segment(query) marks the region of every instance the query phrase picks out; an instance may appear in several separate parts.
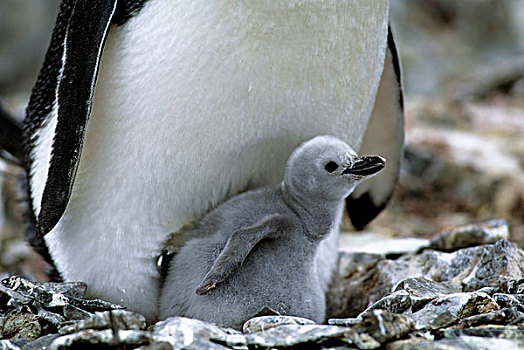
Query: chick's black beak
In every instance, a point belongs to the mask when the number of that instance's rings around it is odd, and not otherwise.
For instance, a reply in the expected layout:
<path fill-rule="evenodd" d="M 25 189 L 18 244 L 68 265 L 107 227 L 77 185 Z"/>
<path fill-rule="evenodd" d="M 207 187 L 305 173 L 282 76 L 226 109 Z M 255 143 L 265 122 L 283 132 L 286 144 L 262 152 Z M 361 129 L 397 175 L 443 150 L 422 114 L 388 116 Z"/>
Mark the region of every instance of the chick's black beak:
<path fill-rule="evenodd" d="M 371 175 L 376 173 L 384 168 L 386 162 L 385 158 L 378 156 L 365 156 L 359 158 L 350 166 L 343 170 L 342 174 L 348 174 L 364 176 Z"/>

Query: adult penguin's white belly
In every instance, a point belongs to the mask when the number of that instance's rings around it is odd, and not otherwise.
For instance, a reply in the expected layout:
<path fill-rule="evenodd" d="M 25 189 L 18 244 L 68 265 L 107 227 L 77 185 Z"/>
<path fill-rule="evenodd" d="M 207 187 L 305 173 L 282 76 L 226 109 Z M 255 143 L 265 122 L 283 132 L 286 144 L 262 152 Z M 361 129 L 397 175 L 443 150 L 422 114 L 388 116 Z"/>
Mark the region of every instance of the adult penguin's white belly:
<path fill-rule="evenodd" d="M 328 134 L 339 137 L 358 149 L 372 109 L 384 61 L 387 34 L 388 2 L 363 0 L 271 1 L 150 0 L 139 14 L 123 26 L 112 28 L 103 53 L 93 106 L 80 163 L 70 200 L 62 219 L 45 238 L 58 268 L 66 280 L 82 280 L 88 283 L 89 294 L 123 304 L 146 315 L 150 319 L 155 318 L 158 283 L 155 260 L 168 236 L 227 198 L 243 190 L 279 182 L 283 175 L 285 159 L 299 143 L 315 135 Z"/>

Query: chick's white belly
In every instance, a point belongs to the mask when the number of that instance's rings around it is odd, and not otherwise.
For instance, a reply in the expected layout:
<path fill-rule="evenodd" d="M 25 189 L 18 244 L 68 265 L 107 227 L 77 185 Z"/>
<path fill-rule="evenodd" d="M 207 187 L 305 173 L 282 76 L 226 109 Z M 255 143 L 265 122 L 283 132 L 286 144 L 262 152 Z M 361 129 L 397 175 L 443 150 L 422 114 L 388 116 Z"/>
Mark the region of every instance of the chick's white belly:
<path fill-rule="evenodd" d="M 83 150 L 70 201 L 62 218 L 46 239 L 58 268 L 67 280 L 82 280 L 89 284 L 89 294 L 124 304 L 154 319 L 158 284 L 154 262 L 169 234 L 206 213 L 209 209 L 242 190 L 276 183 L 282 179 L 286 159 L 296 146 L 315 135 L 328 134 L 340 137 L 358 150 L 371 111 L 384 57 L 387 11 L 381 5 L 362 3 L 361 7 L 381 7 L 378 18 L 362 15 L 365 23 L 331 24 L 339 31 L 332 39 L 323 38 L 327 29 L 288 33 L 301 17 L 281 20 L 289 25 L 277 34 L 291 36 L 262 42 L 246 40 L 246 33 L 238 33 L 238 40 L 231 36 L 228 20 L 221 14 L 214 30 L 199 34 L 199 25 L 182 23 L 187 20 L 207 22 L 210 16 L 208 2 L 194 1 L 195 14 L 177 14 L 176 9 L 161 12 L 156 6 L 168 6 L 166 0 L 153 0 L 143 9 L 143 13 L 125 26 L 111 29 L 102 58 L 93 107 Z M 180 29 L 167 33 L 158 32 L 170 26 L 166 23 L 178 23 Z M 369 27 L 369 31 L 357 31 L 363 26 Z M 288 48 L 295 41 L 296 47 Z"/>

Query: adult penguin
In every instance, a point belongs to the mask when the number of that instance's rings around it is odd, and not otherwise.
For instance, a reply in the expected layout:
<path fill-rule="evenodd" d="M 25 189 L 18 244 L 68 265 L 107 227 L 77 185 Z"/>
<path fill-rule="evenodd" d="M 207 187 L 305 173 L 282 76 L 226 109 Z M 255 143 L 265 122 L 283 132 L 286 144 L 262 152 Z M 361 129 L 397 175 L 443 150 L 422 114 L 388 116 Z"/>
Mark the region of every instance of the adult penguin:
<path fill-rule="evenodd" d="M 364 153 L 382 154 L 389 162 L 383 173 L 356 190 L 346 203 L 353 222 L 359 229 L 378 214 L 389 199 L 397 178 L 403 139 L 403 115 L 399 65 L 393 40 L 388 28 L 389 6 L 388 0 L 253 0 L 249 1 L 179 0 L 63 0 L 46 58 L 29 103 L 25 127 L 26 164 L 31 211 L 28 216 L 35 228 L 30 240 L 45 255 L 49 251 L 51 259 L 65 281 L 87 281 L 89 295 L 120 303 L 155 320 L 159 281 L 155 262 L 171 233 L 180 231 L 218 204 L 241 191 L 280 182 L 286 159 L 294 148 L 307 139 L 320 134 L 334 135 Z M 326 239 L 332 254 L 319 260 L 325 287 L 336 260 L 337 227 L 331 239 Z"/>

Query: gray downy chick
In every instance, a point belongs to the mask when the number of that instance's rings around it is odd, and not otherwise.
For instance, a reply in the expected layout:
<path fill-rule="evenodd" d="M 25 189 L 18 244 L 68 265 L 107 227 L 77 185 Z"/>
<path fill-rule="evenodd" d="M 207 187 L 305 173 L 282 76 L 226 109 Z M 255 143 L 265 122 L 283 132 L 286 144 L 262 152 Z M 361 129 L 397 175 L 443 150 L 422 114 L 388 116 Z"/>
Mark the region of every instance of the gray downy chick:
<path fill-rule="evenodd" d="M 245 321 L 253 317 L 260 311 L 268 308 L 284 315 L 305 317 L 321 323 L 325 316 L 325 295 L 320 285 L 315 256 L 319 244 L 339 221 L 345 199 L 360 182 L 376 174 L 385 166 L 385 159 L 379 156 L 359 157 L 350 146 L 335 137 L 327 136 L 318 136 L 304 143 L 294 151 L 288 160 L 283 182 L 276 186 L 247 192 L 228 200 L 204 217 L 191 240 L 186 243 L 172 260 L 160 295 L 159 314 L 161 319 L 173 316 L 191 317 L 229 327 L 240 329 Z"/>

